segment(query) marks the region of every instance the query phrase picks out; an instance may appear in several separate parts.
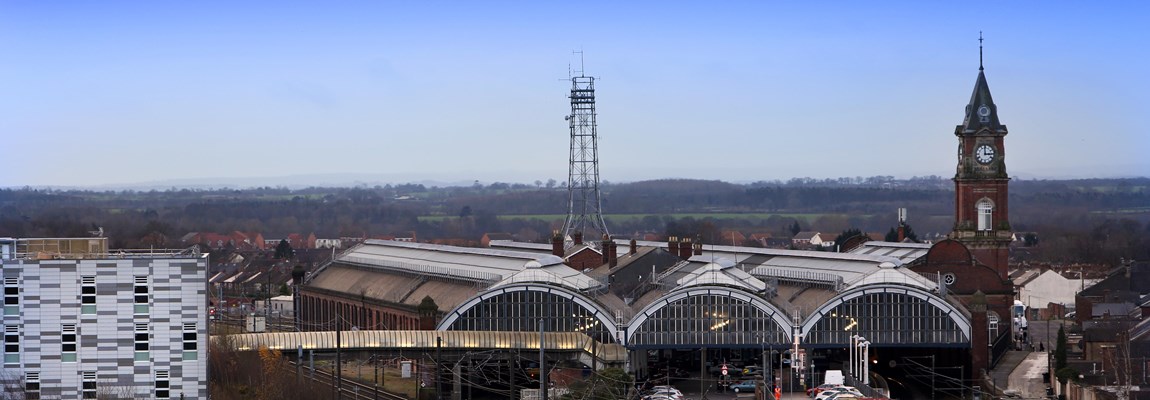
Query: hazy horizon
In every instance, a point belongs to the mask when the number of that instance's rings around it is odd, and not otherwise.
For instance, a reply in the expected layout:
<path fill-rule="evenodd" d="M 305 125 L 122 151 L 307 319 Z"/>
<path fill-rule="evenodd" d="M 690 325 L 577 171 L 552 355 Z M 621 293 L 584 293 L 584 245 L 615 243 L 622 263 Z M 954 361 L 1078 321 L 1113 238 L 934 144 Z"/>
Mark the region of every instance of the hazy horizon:
<path fill-rule="evenodd" d="M 581 3 L 580 13 L 562 4 L 353 2 L 337 4 L 195 2 L 191 3 L 6 2 L 0 8 L 0 127 L 6 149 L 0 187 L 122 187 L 159 182 L 239 181 L 325 175 L 396 176 L 398 181 L 497 182 L 567 180 L 569 66 L 578 71 L 582 49 L 587 75 L 596 76 L 601 179 L 615 183 L 668 178 L 713 179 L 731 182 L 851 176 L 953 176 L 956 160 L 954 126 L 960 124 L 978 72 L 980 31 L 984 31 L 986 75 L 1001 118 L 1010 130 L 1004 152 L 1011 177 L 1033 179 L 1144 176 L 1150 173 L 1150 138 L 1140 117 L 1150 106 L 1150 56 L 1138 50 L 1150 41 L 1150 28 L 1142 22 L 1150 7 L 1142 3 L 1098 5 L 1074 2 L 971 4 L 900 2 L 882 4 L 737 2 L 711 5 L 687 3 Z"/>
<path fill-rule="evenodd" d="M 546 184 L 548 179 L 556 179 L 556 188 L 562 188 L 566 180 L 555 178 L 544 178 L 517 180 L 475 180 L 426 177 L 402 177 L 384 174 L 314 174 L 259 177 L 196 178 L 93 185 L 38 185 L 0 186 L 0 189 L 20 189 L 24 188 L 39 189 L 99 191 L 134 190 L 203 189 L 211 190 L 218 189 L 253 189 L 266 187 L 296 189 L 312 187 L 341 188 L 411 184 L 420 184 L 430 187 L 456 187 L 471 186 L 477 183 L 486 186 L 495 183 L 534 185 L 536 180 Z M 692 178 L 667 176 L 669 177 L 631 180 L 603 180 L 612 184 L 623 184 L 653 180 L 666 180 L 683 179 L 717 181 L 735 184 L 746 184 L 778 181 L 784 183 L 791 179 L 800 178 L 809 178 L 819 180 L 845 178 L 856 178 L 861 176 L 823 177 L 810 176 L 748 180 L 733 180 L 720 178 Z M 1095 179 L 1150 179 L 1150 176 L 1142 175 L 1082 177 L 1049 177 L 1022 175 L 1014 175 L 1011 180 L 1072 180 Z M 867 178 L 874 176 L 892 176 L 896 180 L 906 180 L 916 176 L 871 175 L 860 177 Z M 950 180 L 951 176 L 935 175 L 944 180 Z M 921 178 L 931 175 L 916 175 Z"/>

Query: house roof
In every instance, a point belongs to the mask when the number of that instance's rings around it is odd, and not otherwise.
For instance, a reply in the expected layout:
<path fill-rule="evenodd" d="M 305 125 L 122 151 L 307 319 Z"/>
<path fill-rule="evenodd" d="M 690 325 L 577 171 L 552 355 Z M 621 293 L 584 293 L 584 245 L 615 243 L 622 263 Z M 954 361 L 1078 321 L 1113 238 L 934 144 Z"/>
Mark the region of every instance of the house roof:
<path fill-rule="evenodd" d="M 510 233 L 500 232 L 494 232 L 490 233 L 484 233 L 488 240 L 492 241 L 501 240 L 505 240 L 509 241 L 514 239 Z"/>
<path fill-rule="evenodd" d="M 1110 271 L 1107 277 L 1082 291 L 1080 295 L 1087 297 L 1104 296 L 1108 291 L 1111 296 L 1118 297 L 1134 302 L 1144 294 L 1150 293 L 1150 262 L 1138 262 L 1129 266 L 1130 276 L 1126 277 L 1126 268 L 1121 266 Z"/>
<path fill-rule="evenodd" d="M 815 236 L 819 235 L 819 232 L 807 231 L 803 231 L 796 234 L 793 239 L 796 240 L 812 240 Z"/>
<path fill-rule="evenodd" d="M 1140 313 L 1140 309 L 1133 303 L 1095 303 L 1091 308 L 1091 317 L 1098 318 L 1108 316 L 1112 318 L 1116 318 L 1130 316 L 1137 311 Z"/>

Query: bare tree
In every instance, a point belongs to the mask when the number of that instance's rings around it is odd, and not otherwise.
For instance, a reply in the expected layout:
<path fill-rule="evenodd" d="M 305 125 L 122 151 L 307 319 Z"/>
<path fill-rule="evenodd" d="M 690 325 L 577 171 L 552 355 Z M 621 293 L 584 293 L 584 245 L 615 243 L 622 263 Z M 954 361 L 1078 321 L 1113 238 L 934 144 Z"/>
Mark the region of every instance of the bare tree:
<path fill-rule="evenodd" d="M 1131 390 L 1134 384 L 1134 369 L 1131 360 L 1131 345 L 1129 339 L 1129 331 L 1123 331 L 1118 334 L 1116 345 L 1108 352 L 1103 354 L 1103 361 L 1104 369 L 1108 369 L 1114 372 L 1114 383 L 1117 389 L 1117 396 L 1118 400 L 1126 400 L 1130 399 Z"/>
<path fill-rule="evenodd" d="M 25 400 L 25 388 L 22 376 L 14 371 L 8 370 L 4 371 L 0 371 L 0 400 Z"/>

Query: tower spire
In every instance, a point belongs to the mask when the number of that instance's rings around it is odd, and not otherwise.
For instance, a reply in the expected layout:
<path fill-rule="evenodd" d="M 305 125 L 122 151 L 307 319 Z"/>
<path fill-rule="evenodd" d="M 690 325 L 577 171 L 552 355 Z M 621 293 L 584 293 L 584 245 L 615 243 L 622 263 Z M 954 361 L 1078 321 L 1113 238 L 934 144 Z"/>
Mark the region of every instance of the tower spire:
<path fill-rule="evenodd" d="M 979 41 L 980 43 L 979 49 L 980 51 L 980 63 L 979 70 L 982 71 L 984 70 L 983 63 L 983 38 L 982 31 L 980 31 Z"/>

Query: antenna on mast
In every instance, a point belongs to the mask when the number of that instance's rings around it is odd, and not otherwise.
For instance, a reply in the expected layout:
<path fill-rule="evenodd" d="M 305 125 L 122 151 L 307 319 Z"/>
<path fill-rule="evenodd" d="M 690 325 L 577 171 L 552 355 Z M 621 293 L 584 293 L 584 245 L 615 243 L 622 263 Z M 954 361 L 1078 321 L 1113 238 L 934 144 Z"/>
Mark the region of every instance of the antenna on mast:
<path fill-rule="evenodd" d="M 581 49 L 576 51 L 574 50 L 573 49 L 572 54 L 578 54 L 580 58 L 580 67 L 576 72 L 578 73 L 579 77 L 584 77 L 584 70 L 585 72 L 584 65 L 584 53 Z"/>

